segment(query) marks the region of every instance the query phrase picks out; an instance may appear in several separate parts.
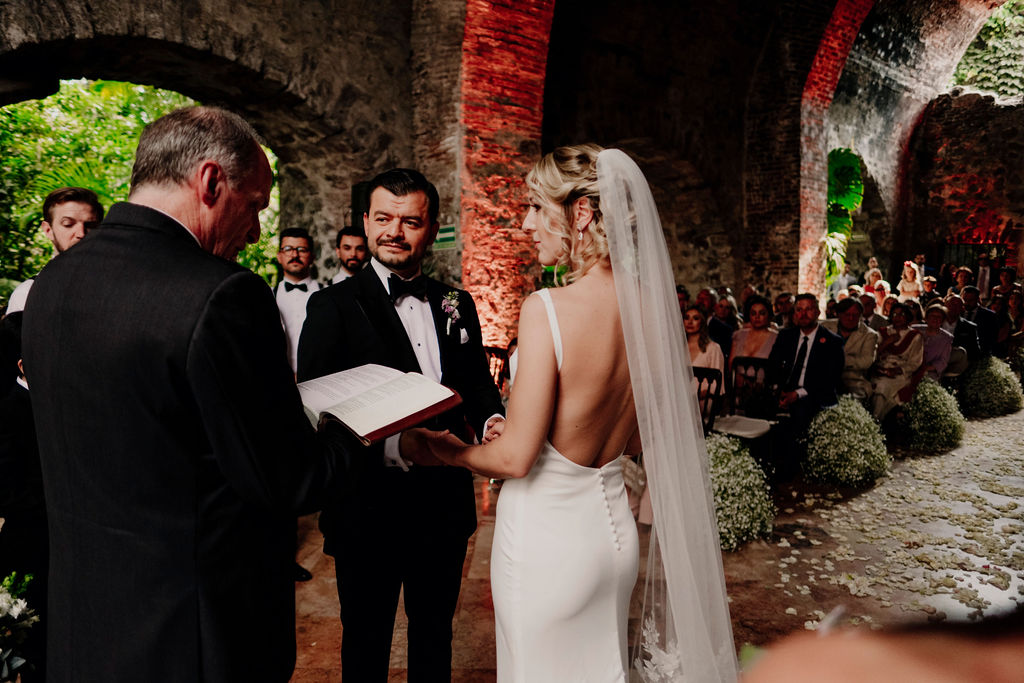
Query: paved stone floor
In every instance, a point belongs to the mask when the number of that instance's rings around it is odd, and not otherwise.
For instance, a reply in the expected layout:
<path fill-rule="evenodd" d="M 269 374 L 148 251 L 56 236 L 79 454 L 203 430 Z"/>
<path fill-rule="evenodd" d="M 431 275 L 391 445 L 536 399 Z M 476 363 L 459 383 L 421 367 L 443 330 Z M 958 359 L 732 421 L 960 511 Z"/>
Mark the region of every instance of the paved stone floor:
<path fill-rule="evenodd" d="M 969 423 L 963 445 L 951 453 L 935 456 L 897 455 L 891 474 L 869 490 L 832 492 L 798 483 L 782 487 L 777 496 L 778 515 L 773 536 L 723 555 L 736 644 L 764 645 L 790 632 L 816 628 L 827 615 L 839 626 L 880 629 L 944 619 L 970 620 L 1012 609 L 1024 598 L 1024 412 L 1010 416 Z M 313 518 L 302 519 L 300 560 L 316 576 L 312 582 L 297 585 L 297 665 L 293 682 L 338 681 L 341 631 L 332 558 L 323 555 Z M 488 587 L 488 560 L 493 529 L 493 511 L 499 489 L 477 479 L 480 526 L 470 543 L 455 629 L 453 680 L 460 682 L 494 681 L 493 609 Z M 392 681 L 405 681 L 404 619 L 400 605 L 392 656 Z"/>

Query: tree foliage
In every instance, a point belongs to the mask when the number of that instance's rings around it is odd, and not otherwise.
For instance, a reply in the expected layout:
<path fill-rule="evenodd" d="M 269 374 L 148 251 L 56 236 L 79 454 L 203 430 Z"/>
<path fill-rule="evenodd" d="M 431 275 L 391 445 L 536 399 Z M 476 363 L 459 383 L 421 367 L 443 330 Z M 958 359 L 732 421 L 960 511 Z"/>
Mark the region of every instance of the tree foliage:
<path fill-rule="evenodd" d="M 854 212 L 858 210 L 863 200 L 864 188 L 861 170 L 861 159 L 852 149 L 838 148 L 829 152 L 828 160 L 827 225 L 825 240 L 825 248 L 827 263 L 827 274 L 829 283 L 842 272 L 848 240 L 852 232 Z"/>
<path fill-rule="evenodd" d="M 953 81 L 955 85 L 964 85 L 1010 97 L 1024 94 L 1024 0 L 1010 0 L 994 12 L 970 45 L 957 67 Z"/>
<path fill-rule="evenodd" d="M 0 156 L 4 160 L 0 172 L 0 280 L 20 281 L 32 276 L 51 258 L 52 246 L 39 230 L 42 203 L 48 192 L 63 186 L 80 186 L 95 190 L 105 207 L 127 198 L 131 170 L 138 139 L 147 124 L 173 109 L 194 104 L 192 100 L 175 92 L 123 82 L 75 80 L 62 82 L 58 92 L 46 99 L 25 101 L 0 109 Z M 270 208 L 260 216 L 265 228 L 260 243 L 248 247 L 238 260 L 269 280 L 277 272 L 271 267 L 277 218 L 277 193 L 275 189 Z M 273 166 L 277 160 L 269 154 Z"/>

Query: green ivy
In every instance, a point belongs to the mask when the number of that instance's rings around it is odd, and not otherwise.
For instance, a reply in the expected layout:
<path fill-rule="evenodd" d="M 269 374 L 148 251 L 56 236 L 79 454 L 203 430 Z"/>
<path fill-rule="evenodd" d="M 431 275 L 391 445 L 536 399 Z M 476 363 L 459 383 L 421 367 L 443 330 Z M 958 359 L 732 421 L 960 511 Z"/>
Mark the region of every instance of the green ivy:
<path fill-rule="evenodd" d="M 994 12 L 970 45 L 958 65 L 953 78 L 953 84 L 969 86 L 1008 97 L 1024 94 L 1024 0 L 1010 0 Z"/>

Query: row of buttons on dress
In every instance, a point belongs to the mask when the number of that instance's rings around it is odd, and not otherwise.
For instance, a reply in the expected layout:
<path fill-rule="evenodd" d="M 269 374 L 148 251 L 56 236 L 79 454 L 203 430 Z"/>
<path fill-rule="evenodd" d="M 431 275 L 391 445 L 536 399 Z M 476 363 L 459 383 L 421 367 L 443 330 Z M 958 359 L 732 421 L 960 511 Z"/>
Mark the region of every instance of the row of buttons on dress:
<path fill-rule="evenodd" d="M 600 488 L 607 516 L 609 521 L 616 550 L 621 551 L 621 544 L 618 530 L 615 524 L 610 505 L 608 501 L 603 470 L 598 469 L 597 472 L 600 484 Z"/>

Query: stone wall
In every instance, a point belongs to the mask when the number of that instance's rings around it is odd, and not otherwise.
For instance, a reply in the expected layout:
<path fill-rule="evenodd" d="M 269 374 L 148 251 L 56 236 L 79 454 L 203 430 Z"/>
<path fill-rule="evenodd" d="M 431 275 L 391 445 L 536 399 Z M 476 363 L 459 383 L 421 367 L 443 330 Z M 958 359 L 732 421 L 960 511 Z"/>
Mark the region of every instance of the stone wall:
<path fill-rule="evenodd" d="M 946 242 L 973 244 L 1000 244 L 1007 248 L 1010 264 L 1018 263 L 1017 249 L 1024 226 L 1024 106 L 1020 100 L 1000 101 L 991 96 L 959 92 L 939 96 L 926 109 L 912 141 L 907 222 L 908 243 L 926 252 L 930 262 L 938 264 Z"/>

